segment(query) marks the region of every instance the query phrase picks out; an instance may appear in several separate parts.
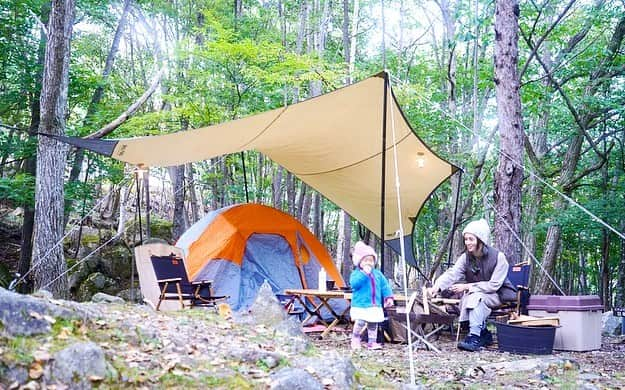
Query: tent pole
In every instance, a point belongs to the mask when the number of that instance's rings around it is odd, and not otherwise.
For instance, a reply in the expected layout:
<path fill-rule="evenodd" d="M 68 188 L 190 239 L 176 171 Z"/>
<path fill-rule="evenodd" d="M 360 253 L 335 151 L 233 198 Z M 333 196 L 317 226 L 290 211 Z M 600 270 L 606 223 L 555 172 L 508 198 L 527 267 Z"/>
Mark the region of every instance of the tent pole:
<path fill-rule="evenodd" d="M 244 177 L 245 195 L 246 199 L 246 203 L 249 203 L 249 198 L 248 187 L 246 171 L 245 158 L 243 150 L 242 152 L 241 150 L 240 154 L 242 162 L 242 166 Z"/>
<path fill-rule="evenodd" d="M 452 219 L 452 223 L 451 236 L 449 250 L 447 264 L 448 269 L 451 265 L 451 260 L 453 248 L 455 232 L 456 227 L 457 213 L 460 194 L 461 185 L 462 181 L 462 170 L 459 170 L 458 186 L 457 188 L 455 202 L 454 211 Z"/>
<path fill-rule="evenodd" d="M 384 71 L 384 89 L 383 102 L 382 125 L 382 152 L 381 175 L 381 221 L 380 230 L 381 252 L 380 269 L 382 273 L 384 273 L 385 263 L 385 199 L 386 175 L 386 150 L 387 112 L 387 96 L 389 85 L 389 81 L 388 72 Z"/>

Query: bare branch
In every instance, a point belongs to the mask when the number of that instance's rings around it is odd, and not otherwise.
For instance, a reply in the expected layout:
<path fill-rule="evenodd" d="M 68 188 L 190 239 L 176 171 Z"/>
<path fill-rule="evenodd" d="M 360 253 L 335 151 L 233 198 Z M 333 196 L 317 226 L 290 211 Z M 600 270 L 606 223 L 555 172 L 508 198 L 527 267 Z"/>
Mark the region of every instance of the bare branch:
<path fill-rule="evenodd" d="M 127 110 L 114 120 L 97 131 L 85 137 L 87 139 L 95 139 L 100 138 L 112 132 L 134 114 L 148 99 L 154 92 L 159 84 L 161 79 L 165 72 L 166 68 L 164 66 L 154 78 L 150 86 L 139 99 L 132 104 Z"/>

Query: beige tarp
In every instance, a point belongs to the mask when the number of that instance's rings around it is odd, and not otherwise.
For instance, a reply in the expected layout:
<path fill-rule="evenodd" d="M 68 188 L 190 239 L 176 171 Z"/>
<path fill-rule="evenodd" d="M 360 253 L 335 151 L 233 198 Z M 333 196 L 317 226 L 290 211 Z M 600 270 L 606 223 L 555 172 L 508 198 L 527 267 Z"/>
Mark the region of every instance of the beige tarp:
<path fill-rule="evenodd" d="M 384 72 L 352 85 L 300 103 L 222 124 L 166 135 L 120 140 L 113 150 L 113 157 L 131 164 L 149 166 L 168 166 L 203 160 L 226 154 L 249 150 L 255 150 L 262 153 L 294 174 L 351 215 L 379 237 L 381 228 L 380 224 L 383 116 L 385 83 Z M 397 146 L 397 164 L 400 178 L 401 216 L 406 235 L 410 234 L 412 221 L 429 195 L 437 186 L 454 172 L 456 168 L 433 153 L 414 133 L 404 117 L 389 88 L 387 92 L 386 151 L 385 239 L 398 238 L 399 220 L 397 202 L 393 140 Z"/>

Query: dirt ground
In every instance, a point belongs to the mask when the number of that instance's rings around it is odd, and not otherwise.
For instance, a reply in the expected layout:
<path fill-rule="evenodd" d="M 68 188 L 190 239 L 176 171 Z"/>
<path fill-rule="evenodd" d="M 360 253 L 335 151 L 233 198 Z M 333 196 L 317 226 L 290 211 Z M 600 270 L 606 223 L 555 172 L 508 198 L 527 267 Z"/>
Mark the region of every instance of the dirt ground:
<path fill-rule="evenodd" d="M 457 349 L 455 335 L 445 332 L 433 344 L 440 349 L 440 353 L 424 349 L 423 344 L 416 345 L 413 355 L 414 384 L 430 388 L 490 388 L 549 389 L 553 388 L 614 389 L 625 389 L 625 337 L 603 337 L 601 350 L 583 352 L 553 351 L 552 355 L 519 355 L 506 352 L 500 352 L 496 343 L 480 352 L 467 352 Z M 354 364 L 363 373 L 358 381 L 367 388 L 396 388 L 411 383 L 411 370 L 407 344 L 385 344 L 382 350 L 363 350 L 352 352 L 350 346 L 350 337 L 348 333 L 333 332 L 325 340 L 315 339 L 314 344 L 321 349 L 342 349 L 347 354 L 351 354 Z"/>

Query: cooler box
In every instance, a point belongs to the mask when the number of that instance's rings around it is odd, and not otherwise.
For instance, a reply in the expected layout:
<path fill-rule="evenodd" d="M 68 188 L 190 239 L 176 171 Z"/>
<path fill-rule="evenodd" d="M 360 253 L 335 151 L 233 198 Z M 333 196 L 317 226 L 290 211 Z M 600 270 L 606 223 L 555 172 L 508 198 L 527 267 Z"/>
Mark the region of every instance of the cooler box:
<path fill-rule="evenodd" d="M 574 351 L 587 351 L 601 349 L 601 322 L 603 306 L 599 297 L 595 295 L 574 296 L 535 295 L 530 297 L 528 308 L 530 316 L 540 317 L 557 315 L 560 320 L 560 327 L 556 330 L 553 348 L 557 350 Z"/>

